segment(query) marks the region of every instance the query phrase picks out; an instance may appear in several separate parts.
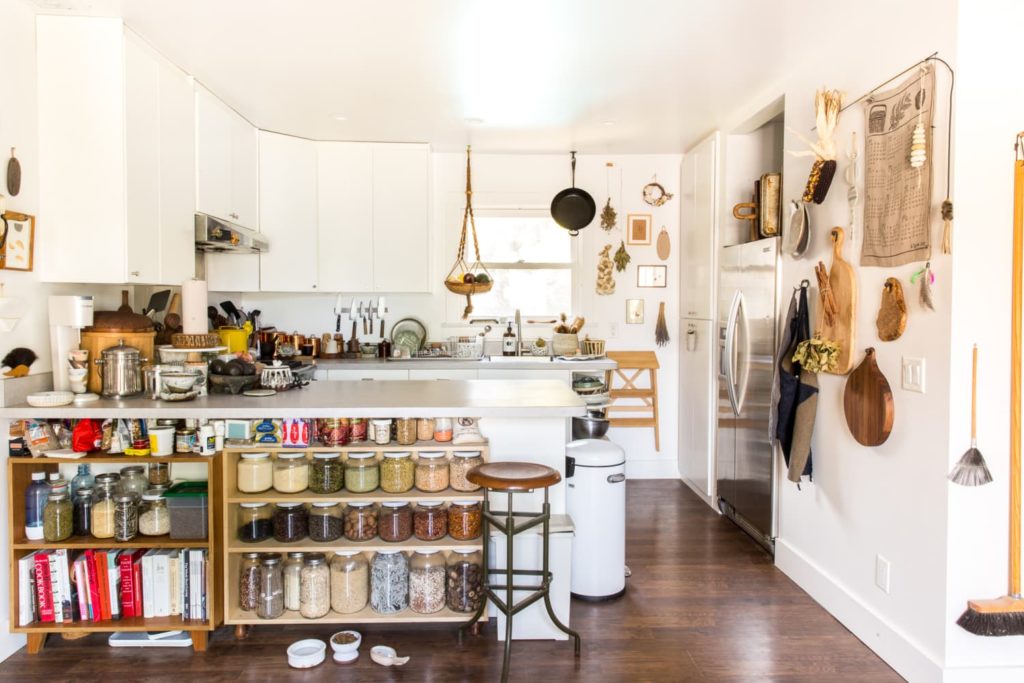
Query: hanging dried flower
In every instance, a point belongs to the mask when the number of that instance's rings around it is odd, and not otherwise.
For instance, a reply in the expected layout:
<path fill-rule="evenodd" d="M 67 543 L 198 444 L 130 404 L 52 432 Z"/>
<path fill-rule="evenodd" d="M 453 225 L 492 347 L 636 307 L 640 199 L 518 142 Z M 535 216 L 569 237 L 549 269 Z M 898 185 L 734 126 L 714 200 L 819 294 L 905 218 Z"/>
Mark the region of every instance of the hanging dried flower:
<path fill-rule="evenodd" d="M 617 213 L 610 203 L 610 198 L 609 196 L 601 213 L 601 228 L 606 231 L 609 231 L 615 228 L 617 219 Z"/>
<path fill-rule="evenodd" d="M 620 246 L 614 255 L 613 259 L 615 263 L 616 269 L 619 272 L 624 272 L 631 259 L 631 258 L 625 248 L 624 241 L 620 241 Z"/>

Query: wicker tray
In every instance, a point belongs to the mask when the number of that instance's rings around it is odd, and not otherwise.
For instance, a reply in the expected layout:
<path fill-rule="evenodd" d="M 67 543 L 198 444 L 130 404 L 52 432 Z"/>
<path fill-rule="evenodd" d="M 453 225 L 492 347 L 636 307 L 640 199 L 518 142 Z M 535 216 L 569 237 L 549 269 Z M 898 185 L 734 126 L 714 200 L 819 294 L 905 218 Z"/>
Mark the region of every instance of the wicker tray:
<path fill-rule="evenodd" d="M 221 340 L 219 335 L 215 334 L 192 334 L 176 333 L 171 336 L 171 343 L 175 348 L 190 349 L 208 348 L 221 345 Z"/>

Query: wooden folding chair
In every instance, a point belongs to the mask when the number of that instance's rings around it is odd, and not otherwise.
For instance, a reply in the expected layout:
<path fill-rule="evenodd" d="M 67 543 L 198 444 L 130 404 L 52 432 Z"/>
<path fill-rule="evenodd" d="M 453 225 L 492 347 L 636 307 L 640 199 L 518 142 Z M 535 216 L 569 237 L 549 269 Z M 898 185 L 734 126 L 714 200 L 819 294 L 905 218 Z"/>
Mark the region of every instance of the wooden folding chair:
<path fill-rule="evenodd" d="M 606 371 L 606 383 L 609 393 L 610 402 L 606 407 L 606 413 L 611 427 L 638 428 L 653 427 L 656 452 L 660 450 L 657 379 L 657 371 L 660 367 L 656 355 L 653 351 L 608 351 L 607 356 L 618 364 L 618 369 Z M 649 380 L 647 387 L 641 387 L 637 385 L 646 370 Z M 615 417 L 614 413 L 627 413 L 629 417 Z M 620 403 L 620 399 L 633 401 L 624 405 Z M 622 382 L 616 387 L 615 381 Z"/>

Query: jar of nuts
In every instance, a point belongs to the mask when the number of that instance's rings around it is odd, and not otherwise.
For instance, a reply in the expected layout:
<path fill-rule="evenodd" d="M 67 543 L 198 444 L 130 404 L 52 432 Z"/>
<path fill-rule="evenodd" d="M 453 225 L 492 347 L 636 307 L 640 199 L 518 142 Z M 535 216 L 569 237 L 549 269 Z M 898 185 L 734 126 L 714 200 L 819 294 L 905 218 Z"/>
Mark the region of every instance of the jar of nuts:
<path fill-rule="evenodd" d="M 446 568 L 446 579 L 447 605 L 452 611 L 467 613 L 476 611 L 482 604 L 484 598 L 483 585 L 482 557 L 480 551 L 469 549 L 457 549 L 452 552 L 447 561 Z"/>
<path fill-rule="evenodd" d="M 378 527 L 380 539 L 390 542 L 400 542 L 409 539 L 413 534 L 413 515 L 411 506 L 407 502 L 395 501 L 391 501 L 382 503 L 380 511 Z"/>
<path fill-rule="evenodd" d="M 344 513 L 344 532 L 345 538 L 351 541 L 363 541 L 370 540 L 376 537 L 378 532 L 378 511 L 372 502 L 358 502 L 354 501 L 347 504 Z"/>
<path fill-rule="evenodd" d="M 416 538 L 426 541 L 438 540 L 447 535 L 447 512 L 440 501 L 422 501 L 414 511 L 414 531 Z"/>

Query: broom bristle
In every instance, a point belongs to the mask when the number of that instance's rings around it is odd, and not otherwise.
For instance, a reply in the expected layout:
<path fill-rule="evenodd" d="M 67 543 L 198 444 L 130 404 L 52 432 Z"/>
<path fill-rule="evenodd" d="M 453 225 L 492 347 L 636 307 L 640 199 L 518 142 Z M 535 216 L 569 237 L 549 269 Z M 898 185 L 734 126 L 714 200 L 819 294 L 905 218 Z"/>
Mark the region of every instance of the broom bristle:
<path fill-rule="evenodd" d="M 957 624 L 972 634 L 983 636 L 1001 636 L 1024 635 L 1024 612 L 1019 611 L 996 613 L 981 613 L 969 608 L 958 619 Z"/>
<path fill-rule="evenodd" d="M 964 454 L 949 474 L 948 479 L 952 482 L 964 486 L 980 486 L 993 481 L 991 474 L 981 453 L 977 448 L 972 447 Z"/>

